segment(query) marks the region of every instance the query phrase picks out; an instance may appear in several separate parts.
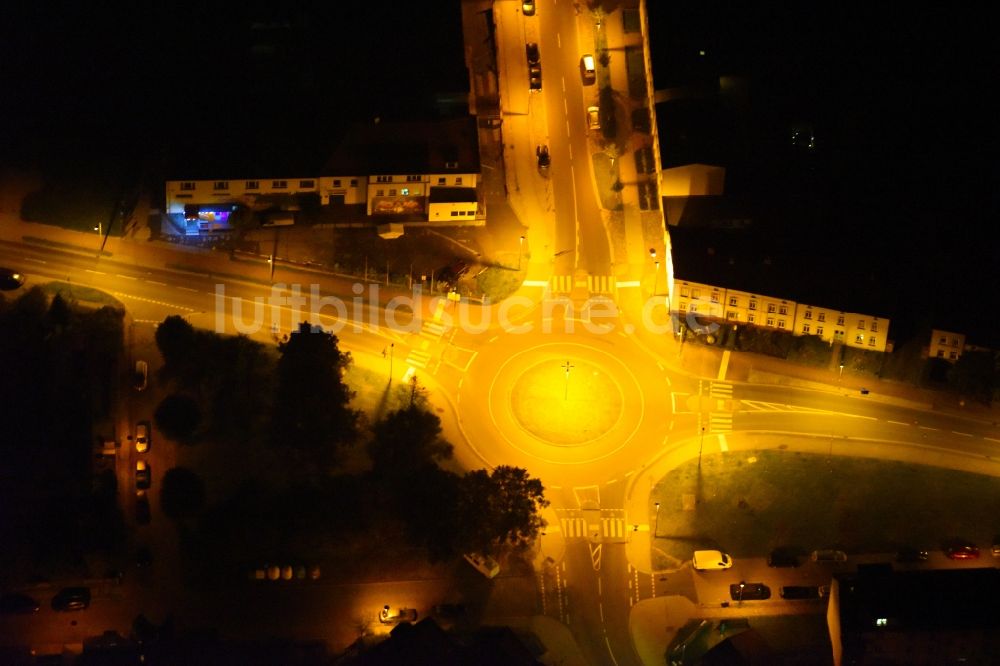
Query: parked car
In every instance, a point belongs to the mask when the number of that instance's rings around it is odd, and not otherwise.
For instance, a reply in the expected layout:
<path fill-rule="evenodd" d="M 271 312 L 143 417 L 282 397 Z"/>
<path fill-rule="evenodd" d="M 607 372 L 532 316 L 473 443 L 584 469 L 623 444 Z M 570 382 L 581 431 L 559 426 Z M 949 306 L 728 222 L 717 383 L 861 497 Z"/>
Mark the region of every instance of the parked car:
<path fill-rule="evenodd" d="M 994 537 L 991 549 L 991 554 L 995 557 L 1000 558 L 1000 536 L 996 536 L 998 537 Z"/>
<path fill-rule="evenodd" d="M 550 166 L 550 156 L 548 146 L 537 146 L 536 149 L 537 162 L 540 173 L 544 175 L 547 174 Z"/>
<path fill-rule="evenodd" d="M 395 611 L 391 610 L 389 605 L 385 605 L 382 609 L 379 615 L 379 621 L 384 624 L 398 624 L 404 622 L 416 622 L 418 615 L 416 609 L 404 608 L 395 609 Z"/>
<path fill-rule="evenodd" d="M 803 599 L 818 599 L 822 597 L 821 591 L 819 586 L 783 586 L 779 588 L 780 596 L 785 599 L 792 599 L 796 600 Z"/>
<path fill-rule="evenodd" d="M 692 558 L 692 567 L 696 570 L 701 571 L 730 569 L 733 565 L 733 560 L 729 555 L 718 550 L 702 550 L 700 551 L 695 551 Z"/>
<path fill-rule="evenodd" d="M 954 560 L 965 560 L 978 559 L 980 555 L 979 548 L 971 543 L 960 542 L 947 545 L 944 551 L 947 557 Z"/>
<path fill-rule="evenodd" d="M 143 391 L 147 387 L 148 379 L 148 363 L 142 359 L 135 362 L 134 384 L 136 391 Z"/>
<path fill-rule="evenodd" d="M 148 525 L 151 520 L 151 514 L 149 501 L 145 490 L 137 490 L 136 495 L 136 523 L 140 525 Z"/>
<path fill-rule="evenodd" d="M 831 549 L 814 550 L 811 555 L 811 559 L 813 562 L 824 563 L 842 563 L 847 561 L 848 557 L 844 551 Z"/>
<path fill-rule="evenodd" d="M 542 71 L 540 65 L 529 65 L 529 90 L 536 92 L 542 90 Z"/>
<path fill-rule="evenodd" d="M 499 564 L 494 558 L 476 553 L 463 554 L 464 559 L 468 562 L 478 571 L 488 578 L 493 579 L 499 574 L 500 570 Z"/>
<path fill-rule="evenodd" d="M 798 556 L 794 553 L 790 551 L 782 549 L 775 549 L 768 555 L 767 562 L 768 566 L 777 568 L 796 567 L 800 566 L 800 561 Z"/>
<path fill-rule="evenodd" d="M 37 612 L 40 607 L 38 602 L 28 595 L 17 593 L 7 593 L 0 596 L 0 614 L 25 614 Z"/>
<path fill-rule="evenodd" d="M 595 106 L 588 106 L 587 111 L 588 129 L 593 130 L 600 129 L 601 125 L 600 122 L 599 107 Z"/>
<path fill-rule="evenodd" d="M 742 582 L 730 585 L 731 598 L 736 601 L 751 600 L 765 600 L 771 598 L 771 589 L 762 583 L 750 583 Z"/>
<path fill-rule="evenodd" d="M 529 65 L 540 65 L 540 55 L 538 45 L 534 42 L 526 43 L 526 51 L 527 61 Z"/>
<path fill-rule="evenodd" d="M 11 269 L 5 268 L 0 268 L 0 290 L 14 290 L 22 286 L 24 282 L 24 278 L 22 274 Z"/>
<path fill-rule="evenodd" d="M 590 54 L 586 54 L 581 57 L 581 72 L 583 80 L 585 84 L 590 84 L 596 82 L 596 73 L 594 57 Z"/>
<path fill-rule="evenodd" d="M 135 477 L 137 489 L 144 490 L 149 489 L 151 485 L 151 471 L 148 463 L 144 460 L 139 460 L 136 464 L 136 475 Z"/>
<path fill-rule="evenodd" d="M 913 563 L 925 561 L 930 557 L 928 551 L 920 550 L 909 547 L 903 547 L 896 553 L 896 561 L 899 563 Z"/>
<path fill-rule="evenodd" d="M 533 16 L 535 13 L 535 0 L 523 0 L 522 5 L 522 13 L 526 16 Z"/>
<path fill-rule="evenodd" d="M 51 606 L 53 610 L 61 612 L 83 610 L 89 607 L 91 599 L 91 593 L 89 588 L 85 587 L 68 587 L 60 590 L 53 598 L 51 602 Z"/>
<path fill-rule="evenodd" d="M 135 444 L 137 453 L 147 453 L 150 447 L 150 425 L 148 421 L 139 421 L 136 426 Z"/>

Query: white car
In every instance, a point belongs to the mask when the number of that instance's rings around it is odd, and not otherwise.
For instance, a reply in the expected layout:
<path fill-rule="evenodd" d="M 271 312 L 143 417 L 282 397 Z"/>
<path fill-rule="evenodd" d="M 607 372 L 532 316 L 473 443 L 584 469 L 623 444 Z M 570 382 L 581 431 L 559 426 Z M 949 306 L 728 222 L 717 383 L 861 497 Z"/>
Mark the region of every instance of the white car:
<path fill-rule="evenodd" d="M 138 453 L 146 453 L 149 449 L 150 445 L 149 432 L 149 423 L 146 421 L 142 421 L 136 424 L 135 446 Z"/>
<path fill-rule="evenodd" d="M 692 567 L 696 570 L 700 571 L 713 570 L 724 570 L 733 567 L 733 560 L 729 555 L 718 550 L 703 550 L 701 551 L 695 551 L 692 560 Z"/>
<path fill-rule="evenodd" d="M 596 79 L 596 73 L 594 57 L 590 54 L 584 54 L 581 59 L 581 66 L 583 81 L 588 84 L 593 83 Z"/>
<path fill-rule="evenodd" d="M 142 391 L 146 389 L 148 381 L 148 366 L 147 362 L 143 360 L 140 360 L 135 362 L 134 386 L 137 391 Z"/>
<path fill-rule="evenodd" d="M 488 578 L 493 579 L 499 574 L 500 570 L 499 564 L 496 560 L 489 556 L 482 555 L 477 553 L 470 553 L 463 555 L 464 559 L 468 562 L 478 571 Z"/>
<path fill-rule="evenodd" d="M 599 107 L 595 106 L 591 106 L 587 108 L 588 129 L 593 130 L 601 129 L 600 128 Z"/>

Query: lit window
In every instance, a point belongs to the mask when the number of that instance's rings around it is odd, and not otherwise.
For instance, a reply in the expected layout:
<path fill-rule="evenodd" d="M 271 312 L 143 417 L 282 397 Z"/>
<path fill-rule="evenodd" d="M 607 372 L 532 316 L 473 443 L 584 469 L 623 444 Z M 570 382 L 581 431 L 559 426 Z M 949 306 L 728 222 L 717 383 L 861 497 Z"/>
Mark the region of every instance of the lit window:
<path fill-rule="evenodd" d="M 255 190 L 259 189 L 259 182 L 257 181 L 246 181 L 245 188 L 245 189 L 250 190 Z"/>
<path fill-rule="evenodd" d="M 273 180 L 272 183 L 272 189 L 287 189 L 287 181 L 283 180 Z"/>
<path fill-rule="evenodd" d="M 856 344 L 862 344 L 864 340 L 864 338 L 863 334 L 857 334 L 855 340 Z"/>
<path fill-rule="evenodd" d="M 315 187 L 315 181 L 310 179 L 311 180 L 300 180 L 299 185 L 299 189 L 310 189 Z"/>
<path fill-rule="evenodd" d="M 808 324 L 804 324 L 802 328 L 802 334 L 806 334 L 810 333 L 810 325 Z"/>
<path fill-rule="evenodd" d="M 734 307 L 737 306 L 737 298 L 732 296 L 729 300 L 729 305 Z"/>
<path fill-rule="evenodd" d="M 400 193 L 401 191 L 401 195 L 406 196 L 410 195 L 409 194 L 409 188 L 401 188 Z"/>
<path fill-rule="evenodd" d="M 804 319 L 809 320 L 813 319 L 812 318 L 812 312 L 807 310 L 804 314 Z"/>
<path fill-rule="evenodd" d="M 224 190 L 229 190 L 229 185 L 228 181 L 215 181 L 213 187 L 213 189 L 217 191 Z"/>
<path fill-rule="evenodd" d="M 876 626 L 882 627 L 887 626 L 887 618 L 876 618 Z"/>

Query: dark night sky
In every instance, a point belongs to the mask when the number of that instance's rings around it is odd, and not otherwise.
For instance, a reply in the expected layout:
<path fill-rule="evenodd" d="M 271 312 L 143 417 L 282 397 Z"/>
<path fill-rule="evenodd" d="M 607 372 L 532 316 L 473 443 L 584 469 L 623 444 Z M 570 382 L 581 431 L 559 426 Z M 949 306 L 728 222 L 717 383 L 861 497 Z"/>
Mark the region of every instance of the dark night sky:
<path fill-rule="evenodd" d="M 889 316 L 934 310 L 927 323 L 983 334 L 992 330 L 1000 301 L 992 256 L 997 245 L 994 167 L 996 114 L 988 98 L 993 77 L 984 17 L 937 8 L 930 13 L 893 14 L 842 5 L 679 2 L 650 0 L 654 72 L 659 88 L 732 73 L 750 78 L 748 105 L 692 115 L 714 120 L 701 130 L 700 160 L 725 162 L 729 192 L 755 197 L 780 210 L 774 231 L 795 246 L 848 253 L 852 271 L 874 266 L 893 303 L 884 308 Z M 171 162 L 208 160 L 229 150 L 295 157 L 292 146 L 321 155 L 351 120 L 423 112 L 428 92 L 466 90 L 458 0 L 410 4 L 387 0 L 379 2 L 161 4 L 129 10 L 92 4 L 9 6 L 0 27 L 0 150 L 7 162 L 142 165 L 149 174 L 161 173 Z M 806 162 L 787 153 L 782 130 L 793 120 L 810 120 L 816 129 L 819 150 Z"/>

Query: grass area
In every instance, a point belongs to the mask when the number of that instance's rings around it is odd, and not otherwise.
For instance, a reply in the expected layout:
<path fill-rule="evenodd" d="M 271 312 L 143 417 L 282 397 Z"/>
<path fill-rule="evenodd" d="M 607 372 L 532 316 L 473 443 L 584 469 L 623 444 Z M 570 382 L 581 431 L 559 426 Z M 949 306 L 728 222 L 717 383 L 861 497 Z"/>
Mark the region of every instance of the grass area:
<path fill-rule="evenodd" d="M 851 553 L 891 552 L 902 545 L 938 550 L 948 538 L 966 538 L 986 547 L 1000 530 L 1000 478 L 897 462 L 857 458 L 834 458 L 779 450 L 704 456 L 700 477 L 696 460 L 679 467 L 660 480 L 652 493 L 651 502 L 660 501 L 656 546 L 669 556 L 686 560 L 696 548 L 718 546 L 738 557 L 763 556 L 776 547 L 798 548 L 803 552 L 825 547 L 837 547 Z M 685 510 L 685 495 L 689 499 L 701 497 L 691 510 Z"/>
<path fill-rule="evenodd" d="M 478 288 L 491 304 L 506 299 L 519 289 L 524 278 L 524 270 L 513 270 L 500 266 L 490 266 L 476 277 Z M 522 269 L 527 267 L 530 256 L 526 254 L 521 257 Z M 516 267 L 517 263 L 516 256 L 510 264 Z"/>
<path fill-rule="evenodd" d="M 612 164 L 610 156 L 602 151 L 592 154 L 592 160 L 597 187 L 601 202 L 601 206 L 608 210 L 618 210 L 621 206 L 621 197 L 614 187 L 618 179 L 618 171 L 617 166 Z"/>
<path fill-rule="evenodd" d="M 103 291 L 84 286 L 58 281 L 46 283 L 39 286 L 50 296 L 60 295 L 69 302 L 96 304 L 103 306 L 107 305 L 124 310 L 124 306 L 120 301 Z"/>

